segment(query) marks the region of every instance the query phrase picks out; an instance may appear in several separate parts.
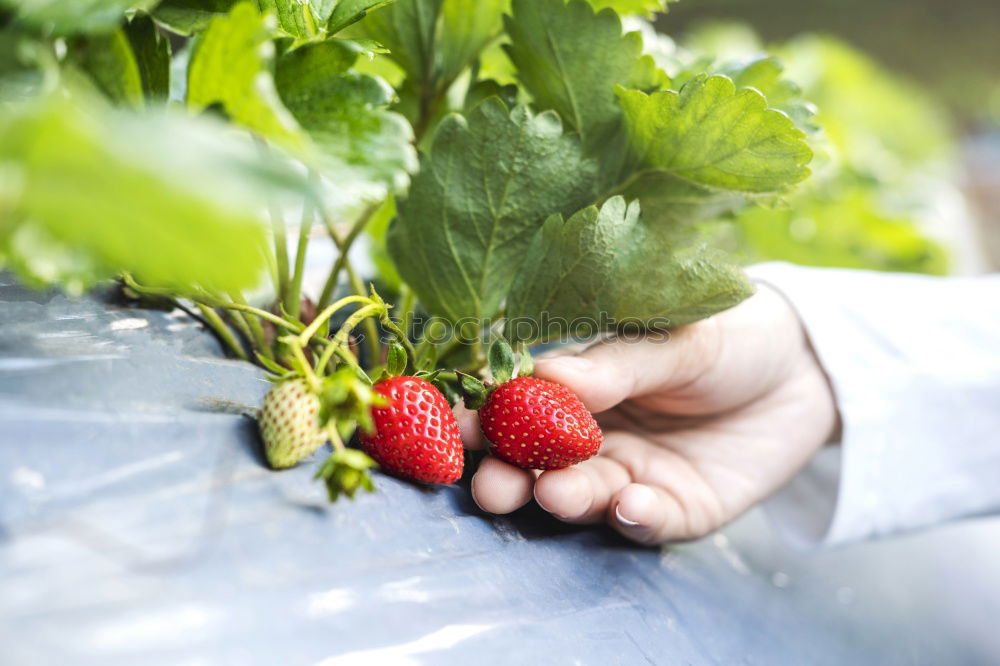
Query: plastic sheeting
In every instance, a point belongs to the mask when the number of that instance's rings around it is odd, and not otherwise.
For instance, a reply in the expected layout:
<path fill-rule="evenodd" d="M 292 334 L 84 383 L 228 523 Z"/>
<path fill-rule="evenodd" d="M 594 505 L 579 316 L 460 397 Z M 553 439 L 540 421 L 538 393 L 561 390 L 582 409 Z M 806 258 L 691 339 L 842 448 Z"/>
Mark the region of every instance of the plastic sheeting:
<path fill-rule="evenodd" d="M 696 543 L 651 550 L 631 545 L 604 528 L 567 528 L 532 506 L 508 517 L 485 516 L 473 505 L 466 485 L 430 490 L 379 475 L 377 493 L 329 506 L 320 485 L 310 479 L 318 460 L 278 474 L 264 467 L 253 422 L 240 413 L 257 404 L 268 385 L 251 365 L 223 359 L 214 339 L 184 314 L 123 308 L 93 299 L 78 300 L 26 292 L 0 276 L 0 665 L 227 664 L 249 665 L 430 664 L 1000 664 L 1000 566 L 1000 531 L 996 522 L 968 523 L 913 537 L 816 554 L 796 554 L 782 546 L 759 517 L 753 514 L 722 533 Z"/>

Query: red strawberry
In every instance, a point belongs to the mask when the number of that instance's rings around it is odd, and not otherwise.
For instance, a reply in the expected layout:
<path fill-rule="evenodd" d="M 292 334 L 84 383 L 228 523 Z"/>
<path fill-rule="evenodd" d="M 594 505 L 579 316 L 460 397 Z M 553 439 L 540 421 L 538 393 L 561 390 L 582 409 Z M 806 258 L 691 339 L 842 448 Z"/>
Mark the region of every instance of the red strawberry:
<path fill-rule="evenodd" d="M 360 438 L 364 450 L 376 460 L 385 471 L 421 482 L 447 484 L 458 480 L 462 474 L 464 457 L 458 424 L 448 402 L 439 390 L 426 380 L 409 376 L 399 376 L 383 380 L 374 386 L 374 391 L 388 398 L 389 406 L 371 408 L 375 430 L 373 434 L 361 433 Z"/>
<path fill-rule="evenodd" d="M 482 431 L 492 444 L 493 455 L 522 468 L 541 469 L 561 469 L 578 463 L 595 455 L 603 442 L 603 435 L 596 421 L 577 396 L 562 385 L 530 377 L 519 377 L 503 383 L 492 392 L 479 412 Z"/>

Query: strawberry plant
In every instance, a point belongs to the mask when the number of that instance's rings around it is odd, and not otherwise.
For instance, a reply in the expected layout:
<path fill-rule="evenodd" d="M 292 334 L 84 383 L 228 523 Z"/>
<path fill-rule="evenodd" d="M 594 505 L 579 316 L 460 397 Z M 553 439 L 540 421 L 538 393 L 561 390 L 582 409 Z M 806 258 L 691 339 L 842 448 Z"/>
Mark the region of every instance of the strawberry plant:
<path fill-rule="evenodd" d="M 369 455 L 346 445 L 357 429 L 364 449 L 389 471 L 427 482 L 450 483 L 462 472 L 459 441 L 447 403 L 487 373 L 486 343 L 496 332 L 518 346 L 526 374 L 529 345 L 614 331 L 625 325 L 649 329 L 682 325 L 734 306 L 753 292 L 737 261 L 715 246 L 705 224 L 748 207 L 778 205 L 808 174 L 816 128 L 810 108 L 773 60 L 753 60 L 720 72 L 707 57 L 668 67 L 647 17 L 667 9 L 667 0 L 97 0 L 84 3 L 0 0 L 0 259 L 25 282 L 80 293 L 101 281 L 115 278 L 132 298 L 166 300 L 200 318 L 237 357 L 260 364 L 276 382 L 259 416 L 266 450 L 274 467 L 291 466 L 328 440 L 334 452 L 318 471 L 333 497 L 372 488 Z M 536 423 L 561 449 L 548 466 L 571 464 L 595 453 L 601 435 L 592 418 L 564 389 L 534 379 L 502 377 L 484 412 L 530 414 L 534 403 L 564 415 Z M 307 257 L 323 241 L 337 250 L 315 288 L 308 287 Z M 504 436 L 521 435 L 483 425 L 499 454 Z M 358 239 L 368 244 L 372 267 L 359 265 Z M 374 282 L 395 304 L 388 304 L 366 281 Z"/>

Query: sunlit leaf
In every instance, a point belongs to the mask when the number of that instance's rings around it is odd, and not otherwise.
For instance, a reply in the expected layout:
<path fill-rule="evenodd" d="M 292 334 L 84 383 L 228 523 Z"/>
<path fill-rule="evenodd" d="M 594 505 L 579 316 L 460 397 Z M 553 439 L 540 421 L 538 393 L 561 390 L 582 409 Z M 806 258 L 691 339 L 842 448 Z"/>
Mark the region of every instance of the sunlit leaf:
<path fill-rule="evenodd" d="M 185 291 L 197 286 L 224 291 L 253 285 L 259 280 L 264 264 L 265 233 L 260 214 L 268 199 L 292 192 L 309 194 L 304 178 L 264 160 L 252 145 L 217 123 L 160 113 L 141 116 L 105 109 L 78 96 L 72 99 L 54 97 L 0 116 L 0 163 L 4 163 L 6 186 L 0 188 L 0 207 L 15 224 L 0 229 L 7 252 L 22 255 L 12 266 L 33 264 L 32 277 L 55 279 L 68 275 L 107 275 L 130 270 L 141 280 Z M 42 260 L 58 264 L 47 270 L 37 268 Z M 30 247 L 40 255 L 24 256 Z"/>

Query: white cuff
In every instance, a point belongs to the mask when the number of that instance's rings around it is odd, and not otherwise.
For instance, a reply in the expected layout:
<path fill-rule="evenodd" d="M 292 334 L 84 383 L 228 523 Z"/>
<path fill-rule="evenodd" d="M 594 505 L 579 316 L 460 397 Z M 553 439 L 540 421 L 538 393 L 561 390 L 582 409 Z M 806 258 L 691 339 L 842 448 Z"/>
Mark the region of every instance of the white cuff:
<path fill-rule="evenodd" d="M 747 273 L 781 291 L 797 310 L 820 361 L 830 378 L 842 417 L 842 443 L 825 448 L 786 487 L 765 503 L 765 510 L 779 531 L 797 545 L 835 544 L 910 530 L 957 518 L 1000 511 L 1000 277 L 949 279 L 848 270 L 807 268 L 773 262 L 752 267 Z"/>

